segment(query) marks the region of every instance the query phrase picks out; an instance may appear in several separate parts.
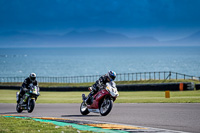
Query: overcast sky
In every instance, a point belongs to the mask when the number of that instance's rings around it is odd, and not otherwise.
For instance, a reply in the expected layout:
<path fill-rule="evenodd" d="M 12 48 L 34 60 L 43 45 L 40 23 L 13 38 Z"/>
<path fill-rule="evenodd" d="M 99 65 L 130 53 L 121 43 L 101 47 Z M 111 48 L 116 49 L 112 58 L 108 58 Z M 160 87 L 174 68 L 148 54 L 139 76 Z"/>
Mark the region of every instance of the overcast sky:
<path fill-rule="evenodd" d="M 122 33 L 131 37 L 143 35 L 146 36 L 153 36 L 160 40 L 164 40 L 180 38 L 186 36 L 195 32 L 200 31 L 200 0 L 0 0 L 0 32 L 9 31 L 21 31 L 50 34 L 62 34 L 74 30 L 80 31 L 97 30 L 101 29 L 110 32 Z"/>

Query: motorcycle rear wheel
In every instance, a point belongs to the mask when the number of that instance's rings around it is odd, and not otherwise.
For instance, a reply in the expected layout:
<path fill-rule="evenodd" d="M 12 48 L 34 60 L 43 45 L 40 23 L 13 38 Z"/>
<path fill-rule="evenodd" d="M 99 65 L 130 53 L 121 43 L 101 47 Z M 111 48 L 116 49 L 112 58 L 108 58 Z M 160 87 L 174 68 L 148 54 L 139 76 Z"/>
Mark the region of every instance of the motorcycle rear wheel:
<path fill-rule="evenodd" d="M 86 115 L 90 113 L 88 110 L 87 105 L 83 102 L 82 102 L 80 107 L 80 111 L 82 115 Z"/>
<path fill-rule="evenodd" d="M 100 107 L 100 114 L 103 116 L 105 116 L 109 114 L 113 106 L 113 100 L 107 98 L 106 100 L 105 98 Z"/>

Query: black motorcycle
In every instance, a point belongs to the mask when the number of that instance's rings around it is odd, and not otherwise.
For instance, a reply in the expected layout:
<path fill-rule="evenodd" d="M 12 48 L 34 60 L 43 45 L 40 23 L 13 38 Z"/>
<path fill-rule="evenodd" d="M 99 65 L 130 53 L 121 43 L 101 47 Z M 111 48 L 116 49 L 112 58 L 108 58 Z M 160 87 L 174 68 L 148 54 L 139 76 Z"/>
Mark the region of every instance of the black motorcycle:
<path fill-rule="evenodd" d="M 24 110 L 27 110 L 29 114 L 30 113 L 33 111 L 33 110 L 35 106 L 35 101 L 36 101 L 38 96 L 40 95 L 39 91 L 39 87 L 38 86 L 30 85 L 28 90 L 27 88 L 25 91 L 25 93 L 22 98 L 21 98 L 19 99 L 19 95 L 19 92 L 16 93 L 17 102 L 18 101 L 18 98 L 19 100 L 19 102 L 20 103 L 17 103 L 16 109 L 18 113 L 20 113 Z"/>

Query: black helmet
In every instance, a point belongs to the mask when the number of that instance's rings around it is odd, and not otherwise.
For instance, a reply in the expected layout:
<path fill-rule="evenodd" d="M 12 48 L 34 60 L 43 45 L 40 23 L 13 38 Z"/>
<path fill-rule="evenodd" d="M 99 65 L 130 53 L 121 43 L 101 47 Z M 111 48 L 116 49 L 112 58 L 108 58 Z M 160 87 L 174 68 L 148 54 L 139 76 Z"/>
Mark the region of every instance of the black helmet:
<path fill-rule="evenodd" d="M 115 80 L 116 76 L 116 73 L 113 71 L 109 71 L 107 75 L 108 75 L 108 76 L 111 81 Z"/>
<path fill-rule="evenodd" d="M 36 77 L 36 74 L 35 73 L 31 73 L 29 76 L 29 77 L 31 81 L 35 81 Z"/>

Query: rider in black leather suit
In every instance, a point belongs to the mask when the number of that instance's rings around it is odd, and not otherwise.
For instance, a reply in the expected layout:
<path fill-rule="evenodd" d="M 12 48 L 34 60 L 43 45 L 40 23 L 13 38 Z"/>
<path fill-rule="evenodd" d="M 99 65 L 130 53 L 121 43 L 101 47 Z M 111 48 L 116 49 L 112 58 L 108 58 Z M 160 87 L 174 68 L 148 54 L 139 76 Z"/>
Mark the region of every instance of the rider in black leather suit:
<path fill-rule="evenodd" d="M 37 80 L 36 79 L 36 74 L 35 73 L 31 73 L 29 76 L 29 77 L 26 78 L 23 83 L 21 88 L 20 89 L 19 97 L 17 102 L 19 103 L 21 97 L 23 97 L 23 94 L 24 96 L 26 90 L 29 89 L 29 85 L 32 84 L 35 86 L 39 85 L 38 84 Z"/>
<path fill-rule="evenodd" d="M 113 71 L 109 71 L 108 73 L 100 77 L 99 80 L 96 81 L 95 84 L 92 85 L 92 89 L 90 93 L 86 99 L 85 98 L 85 103 L 87 103 L 92 96 L 102 89 L 104 89 L 106 85 L 106 83 L 111 82 L 109 81 L 114 81 L 116 77 L 116 73 Z"/>

